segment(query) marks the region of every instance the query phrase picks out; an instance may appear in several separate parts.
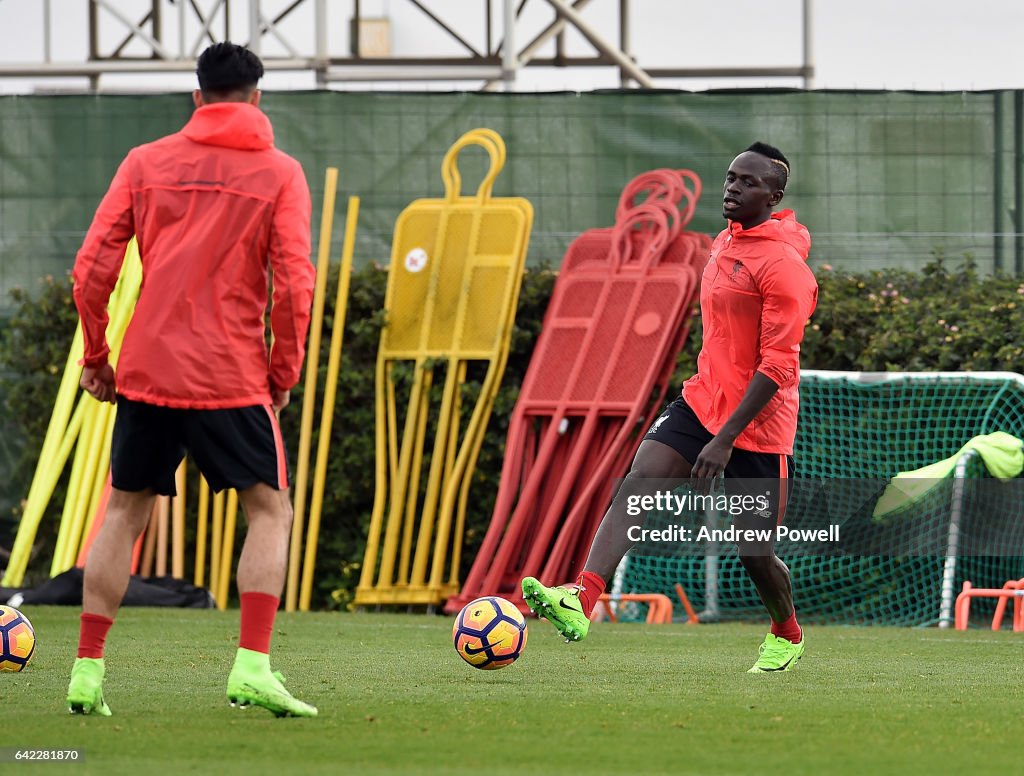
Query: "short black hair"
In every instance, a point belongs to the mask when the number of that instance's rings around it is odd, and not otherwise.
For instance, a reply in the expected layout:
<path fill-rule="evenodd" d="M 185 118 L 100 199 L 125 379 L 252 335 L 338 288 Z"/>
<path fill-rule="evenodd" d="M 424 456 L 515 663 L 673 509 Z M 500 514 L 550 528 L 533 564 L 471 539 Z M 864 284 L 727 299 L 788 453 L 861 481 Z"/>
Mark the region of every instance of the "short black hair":
<path fill-rule="evenodd" d="M 745 151 L 759 154 L 769 159 L 772 163 L 773 172 L 775 172 L 779 189 L 784 191 L 787 183 L 790 171 L 790 162 L 778 148 L 762 142 L 755 142 L 746 149 Z"/>
<path fill-rule="evenodd" d="M 228 41 L 210 45 L 199 57 L 196 71 L 201 91 L 205 94 L 222 94 L 253 89 L 264 74 L 263 64 L 257 56 L 246 48 Z"/>

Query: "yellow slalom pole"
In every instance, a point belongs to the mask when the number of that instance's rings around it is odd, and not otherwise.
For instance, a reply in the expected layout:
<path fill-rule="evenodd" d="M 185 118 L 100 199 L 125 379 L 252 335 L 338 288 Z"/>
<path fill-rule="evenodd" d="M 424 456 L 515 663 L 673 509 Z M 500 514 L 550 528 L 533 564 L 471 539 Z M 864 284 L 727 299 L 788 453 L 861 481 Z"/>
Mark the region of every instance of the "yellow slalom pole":
<path fill-rule="evenodd" d="M 359 197 L 349 196 L 341 263 L 334 312 L 325 388 L 321 413 L 321 426 L 316 457 L 306 540 L 300 599 L 300 610 L 309 611 L 325 485 L 328 454 L 335 408 L 337 386 L 346 315 L 360 201 Z"/>
<path fill-rule="evenodd" d="M 79 444 L 87 442 L 89 449 L 86 469 L 81 482 L 84 494 L 76 494 L 76 499 L 87 497 L 86 512 L 76 514 L 72 525 L 75 551 L 64 559 L 64 568 L 70 568 L 76 561 L 82 540 L 87 536 L 105 487 L 109 468 L 110 454 L 110 443 L 117 410 L 114 405 L 104 403 L 97 406 L 97 422 L 89 436 L 79 438 Z M 106 337 L 110 350 L 110 364 L 116 368 L 124 335 L 132 317 L 141 282 L 141 266 L 136 243 L 133 239 L 127 247 L 120 275 L 109 303 L 109 320 L 106 332 Z M 91 404 L 98 404 L 90 397 L 83 395 L 83 400 Z"/>
<path fill-rule="evenodd" d="M 82 368 L 78 363 L 83 356 L 84 344 L 81 326 L 79 321 L 70 349 L 34 476 L 29 491 L 16 538 L 6 570 L 0 584 L 7 586 L 17 586 L 21 584 L 39 525 L 70 453 L 69 435 L 73 425 L 68 422 L 79 395 L 79 384 Z M 123 312 L 127 306 L 129 313 L 138 289 L 137 278 L 141 277 L 141 268 L 136 266 L 139 262 L 126 260 L 109 306 L 112 326 L 108 325 L 108 339 L 112 348 L 119 343 L 130 314 Z M 54 554 L 54 560 L 59 566 L 62 552 L 66 557 L 76 543 L 72 538 L 76 525 L 65 527 L 62 523 L 58 537 L 60 543 Z M 133 240 L 126 250 L 126 258 L 138 255 Z M 68 490 L 73 503 L 82 498 L 82 494 Z M 78 435 L 77 431 L 70 434 L 70 441 L 72 445 Z M 85 418 L 79 420 L 79 430 Z M 67 504 L 64 513 L 69 514 Z M 72 503 L 72 511 L 77 505 Z"/>
<path fill-rule="evenodd" d="M 101 475 L 97 475 L 105 443 L 109 437 L 109 430 L 113 412 L 113 405 L 106 403 L 100 403 L 88 396 L 87 401 L 96 404 L 95 419 L 87 434 L 80 435 L 78 443 L 79 450 L 84 447 L 85 454 L 81 461 L 76 454 L 75 465 L 81 465 L 82 469 L 78 481 L 78 491 L 74 495 L 74 509 L 69 516 L 71 523 L 68 535 L 70 540 L 63 548 L 63 556 L 59 559 L 60 565 L 54 573 L 60 573 L 74 566 L 77 556 L 83 527 L 87 519 L 91 496 L 95 488 L 95 481 L 99 478 L 106 479 L 106 469 Z M 69 485 L 69 498 L 72 496 Z"/>
<path fill-rule="evenodd" d="M 227 494 L 225 513 L 223 538 L 221 546 L 222 550 L 217 598 L 218 606 L 221 610 L 226 609 L 228 598 L 234 548 L 234 543 L 238 505 L 238 495 L 236 489 L 230 489 Z"/>
<path fill-rule="evenodd" d="M 219 587 L 221 571 L 220 566 L 221 550 L 223 534 L 225 492 L 221 491 L 214 494 L 213 499 L 211 538 L 210 582 L 209 589 L 216 599 Z M 222 608 L 220 604 L 218 599 L 218 607 Z"/>
<path fill-rule="evenodd" d="M 81 431 L 86 414 L 87 403 L 83 394 L 82 399 L 77 406 L 65 432 L 64 437 L 61 441 L 56 460 L 52 462 L 54 466 L 58 471 L 62 469 Z"/>
<path fill-rule="evenodd" d="M 458 378 L 458 366 L 449 363 L 446 376 L 438 419 L 432 458 L 420 522 L 416 548 L 413 564 L 413 579 L 421 581 L 425 579 L 427 558 L 429 557 L 431 538 L 434 532 L 435 522 L 438 518 L 437 508 L 443 484 L 446 453 L 445 446 L 452 436 L 451 426 L 459 422 L 454 413 L 459 391 Z"/>
<path fill-rule="evenodd" d="M 63 549 L 63 553 L 55 553 L 55 559 L 61 558 L 61 571 L 75 564 L 83 541 L 87 539 L 106 485 L 110 458 L 110 441 L 116 414 L 114 405 L 103 403 L 96 409 L 97 421 L 90 434 L 79 439 L 79 444 L 88 444 L 85 470 L 80 480 L 81 492 L 67 495 L 75 504 L 68 533 L 71 540 Z M 110 349 L 110 363 L 116 368 L 122 342 L 133 313 L 141 282 L 141 261 L 138 256 L 137 245 L 133 239 L 127 247 L 120 275 L 109 303 L 109 321 L 105 335 Z M 83 400 L 92 404 L 97 402 L 83 396 Z M 66 530 L 62 520 L 61 531 Z"/>
<path fill-rule="evenodd" d="M 157 500 L 157 544 L 155 566 L 155 575 L 159 577 L 166 577 L 167 569 L 168 535 L 170 510 L 169 497 L 161 495 Z"/>
<path fill-rule="evenodd" d="M 424 356 L 420 356 L 415 363 L 407 414 L 403 426 L 398 472 L 391 490 L 387 522 L 384 531 L 383 547 L 378 575 L 378 586 L 388 588 L 393 587 L 395 563 L 399 552 L 403 520 L 413 520 L 414 516 L 405 514 L 405 502 L 408 491 L 418 489 L 419 482 L 410 480 L 415 454 L 414 448 L 416 431 L 419 426 L 419 415 L 423 405 L 422 397 L 424 391 L 429 391 L 430 382 Z"/>
<path fill-rule="evenodd" d="M 106 479 L 109 450 L 104 450 L 112 428 L 114 410 L 113 405 L 98 402 L 84 394 L 82 399 L 87 405 L 87 417 L 79 436 L 68 487 L 68 491 L 60 525 L 58 540 L 51 566 L 51 577 L 75 566 L 86 524 L 90 522 L 91 511 L 98 503 Z"/>
<path fill-rule="evenodd" d="M 186 483 L 186 464 L 184 458 L 176 471 L 175 478 L 176 495 L 172 500 L 172 576 L 177 579 L 184 579 L 185 529 Z"/>
<path fill-rule="evenodd" d="M 305 513 L 306 495 L 319 363 L 319 356 L 330 255 L 330 245 L 333 222 L 338 175 L 338 168 L 328 167 L 326 171 L 312 314 L 306 358 L 306 371 L 301 418 L 299 447 L 293 496 L 293 513 L 286 592 L 286 611 L 295 611 L 298 592 L 301 545 Z"/>
<path fill-rule="evenodd" d="M 155 502 L 146 528 L 139 574 L 142 576 L 147 577 L 152 575 L 153 566 L 156 547 L 156 541 L 158 518 L 157 506 Z"/>
<path fill-rule="evenodd" d="M 203 587 L 205 583 L 206 548 L 210 490 L 205 478 L 200 475 L 197 515 L 196 544 L 195 554 L 194 583 L 195 587 Z"/>
<path fill-rule="evenodd" d="M 97 424 L 102 407 L 99 403 L 84 394 L 82 400 L 86 407 L 82 425 L 72 462 L 65 500 L 59 525 L 56 543 L 50 569 L 50 577 L 56 576 L 68 568 L 64 565 L 68 547 L 72 544 L 71 533 L 75 515 L 79 509 L 78 504 L 83 492 L 82 481 L 87 463 L 88 445 L 84 440 L 91 438 L 93 427 Z"/>
<path fill-rule="evenodd" d="M 357 588 L 357 595 L 373 591 L 375 575 L 389 487 L 397 477 L 397 444 L 393 441 L 391 429 L 398 424 L 396 420 L 392 426 L 394 411 L 393 405 L 385 406 L 385 395 L 390 396 L 393 389 L 393 380 L 391 368 L 379 351 L 375 368 L 375 485 L 374 498 L 363 563 Z"/>
<path fill-rule="evenodd" d="M 452 415 L 449 425 L 449 438 L 445 447 L 445 458 L 444 469 L 440 477 L 436 500 L 429 504 L 431 521 L 426 520 L 428 513 L 425 508 L 421 534 L 418 541 L 416 563 L 412 585 L 420 589 L 427 587 L 426 575 L 431 535 L 430 531 L 436 524 L 437 530 L 437 543 L 442 544 L 445 540 L 441 537 L 451 516 L 445 508 L 445 495 L 453 485 L 461 479 L 461 472 L 457 471 L 457 452 L 459 455 L 470 440 L 464 440 L 460 448 L 459 441 L 462 408 L 461 391 L 457 388 L 453 398 Z M 467 366 L 466 360 L 458 360 L 449 364 L 449 370 L 455 372 L 457 386 L 465 385 Z M 438 563 L 436 553 L 434 562 Z M 437 591 L 430 590 L 434 595 Z"/>
<path fill-rule="evenodd" d="M 49 464 L 54 478 L 54 484 L 47 486 L 52 494 L 56 480 L 62 472 L 66 462 L 71 454 L 87 416 L 88 405 L 83 397 L 79 402 L 66 429 L 55 459 Z M 66 530 L 62 522 L 59 529 L 54 555 L 56 557 L 63 540 L 62 533 Z M 69 508 L 66 500 L 65 509 Z"/>
<path fill-rule="evenodd" d="M 401 544 L 399 550 L 399 569 L 395 584 L 399 586 L 407 586 L 409 582 L 409 569 L 417 511 L 417 504 L 420 498 L 419 486 L 408 489 L 403 517 Z M 419 483 L 421 478 L 428 416 L 430 408 L 430 395 L 433 384 L 433 369 L 424 369 L 424 389 L 422 393 L 418 414 L 419 420 L 413 441 L 413 459 L 408 478 L 408 482 Z"/>
<path fill-rule="evenodd" d="M 31 483 L 25 506 L 5 573 L 0 584 L 12 587 L 21 585 L 38 528 L 48 503 L 62 472 L 70 450 L 62 458 L 56 454 L 64 451 L 63 441 L 78 393 L 82 367 L 78 365 L 85 349 L 80 323 L 75 333 L 41 451 L 38 464 Z"/>
<path fill-rule="evenodd" d="M 83 544 L 87 539 L 105 491 L 108 477 L 111 447 L 110 441 L 116 416 L 116 410 L 112 405 L 104 404 L 103 409 L 105 416 L 103 421 L 104 425 L 103 433 L 99 450 L 99 459 L 91 484 L 87 510 L 83 517 L 83 523 L 80 534 L 75 539 L 76 551 L 73 556 L 68 559 L 67 568 L 76 563 Z"/>
<path fill-rule="evenodd" d="M 385 406 L 386 413 L 384 417 L 386 428 L 397 428 L 397 404 L 395 386 L 393 378 L 393 363 L 389 361 L 386 366 L 385 377 Z M 386 470 L 388 481 L 392 481 L 397 477 L 398 459 L 397 435 L 388 435 L 387 454 L 387 461 L 388 465 Z"/>

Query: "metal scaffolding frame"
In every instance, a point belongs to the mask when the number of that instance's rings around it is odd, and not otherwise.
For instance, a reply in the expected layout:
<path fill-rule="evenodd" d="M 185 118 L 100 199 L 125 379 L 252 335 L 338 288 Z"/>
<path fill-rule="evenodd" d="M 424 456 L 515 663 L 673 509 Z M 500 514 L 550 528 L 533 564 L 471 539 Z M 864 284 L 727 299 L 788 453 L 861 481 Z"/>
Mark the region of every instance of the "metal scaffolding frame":
<path fill-rule="evenodd" d="M 614 67 L 619 70 L 621 87 L 657 88 L 659 79 L 792 77 L 802 79 L 805 88 L 812 88 L 814 75 L 812 22 L 813 0 L 802 0 L 802 63 L 784 67 L 642 68 L 630 50 L 630 1 L 617 1 L 618 42 L 607 40 L 582 14 L 591 0 L 532 0 L 549 6 L 554 15 L 551 23 L 520 48 L 515 34 L 517 24 L 529 0 L 485 0 L 483 47 L 470 43 L 464 30 L 442 18 L 442 0 L 395 0 L 419 9 L 425 22 L 435 26 L 467 51 L 463 56 L 437 57 L 365 56 L 360 50 L 358 30 L 363 20 L 360 0 L 350 0 L 345 4 L 351 26 L 351 53 L 340 57 L 327 50 L 328 8 L 337 9 L 340 3 L 327 0 L 294 0 L 270 18 L 264 14 L 262 0 L 210 0 L 204 7 L 201 0 L 150 0 L 147 12 L 139 19 L 126 13 L 123 0 L 89 0 L 88 61 L 65 63 L 52 61 L 52 0 L 43 0 L 43 62 L 0 64 L 0 77 L 35 78 L 81 76 L 89 78 L 91 90 L 98 90 L 101 76 L 118 73 L 167 73 L 192 71 L 197 54 L 209 43 L 229 38 L 232 18 L 246 18 L 248 39 L 242 42 L 262 57 L 267 71 L 313 71 L 318 87 L 327 88 L 331 83 L 362 81 L 483 81 L 481 90 L 513 89 L 518 69 L 529 66 L 567 68 Z M 314 6 L 314 30 L 301 41 L 290 40 L 280 27 L 300 6 Z M 572 56 L 566 53 L 565 32 L 571 26 L 595 49 L 591 56 Z M 272 55 L 263 51 L 262 42 L 271 36 L 288 56 Z M 100 40 L 109 39 L 112 29 L 120 41 L 111 50 L 101 50 Z M 131 44 L 142 44 L 147 54 L 140 56 L 125 53 Z M 554 39 L 554 56 L 539 56 L 542 49 Z"/>

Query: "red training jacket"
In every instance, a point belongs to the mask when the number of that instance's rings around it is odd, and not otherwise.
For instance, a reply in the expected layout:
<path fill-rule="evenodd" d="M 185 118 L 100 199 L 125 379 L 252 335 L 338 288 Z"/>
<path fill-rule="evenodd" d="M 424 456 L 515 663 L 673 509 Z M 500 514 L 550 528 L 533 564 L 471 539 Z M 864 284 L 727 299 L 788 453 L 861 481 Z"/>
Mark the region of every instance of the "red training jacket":
<path fill-rule="evenodd" d="M 82 322 L 85 346 L 83 365 L 96 368 L 106 363 L 109 351 L 105 338 L 108 300 L 117 280 L 128 240 L 136 234 L 143 268 L 142 289 L 121 348 L 116 371 L 117 392 L 130 399 L 169 407 L 211 409 L 270 404 L 270 389 L 288 390 L 299 381 L 316 271 L 310 260 L 310 194 L 300 163 L 274 147 L 271 121 L 254 105 L 230 102 L 200 106 L 181 131 L 131 150 L 120 166 L 95 215 L 73 267 L 74 297 Z M 265 316 L 268 298 L 268 270 L 273 273 L 272 352 L 267 354 Z"/>
<path fill-rule="evenodd" d="M 714 241 L 702 277 L 700 298 L 703 327 L 703 345 L 698 357 L 697 374 L 684 383 L 682 395 L 705 427 L 716 435 L 741 401 L 755 372 L 760 372 L 779 385 L 779 390 L 736 440 L 734 447 L 754 452 L 792 454 L 798 416 L 799 350 L 807 321 L 816 306 L 818 285 L 806 262 L 810 246 L 810 234 L 789 209 L 772 214 L 770 219 L 746 231 L 732 220 Z"/>

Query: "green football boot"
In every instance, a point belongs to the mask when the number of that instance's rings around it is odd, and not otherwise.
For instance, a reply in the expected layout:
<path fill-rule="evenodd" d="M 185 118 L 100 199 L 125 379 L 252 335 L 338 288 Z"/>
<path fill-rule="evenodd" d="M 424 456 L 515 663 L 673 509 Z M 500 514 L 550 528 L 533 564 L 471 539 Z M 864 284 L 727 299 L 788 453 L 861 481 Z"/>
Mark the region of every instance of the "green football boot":
<path fill-rule="evenodd" d="M 105 671 L 104 659 L 84 658 L 76 658 L 71 674 L 67 696 L 68 711 L 73 714 L 97 714 L 101 716 L 111 716 L 112 712 L 103 699 L 102 685 Z"/>
<path fill-rule="evenodd" d="M 765 673 L 791 670 L 802 657 L 805 650 L 805 639 L 801 638 L 801 642 L 793 643 L 769 632 L 759 648 L 759 658 L 746 673 Z"/>
<path fill-rule="evenodd" d="M 264 707 L 278 717 L 316 717 L 318 712 L 317 708 L 293 697 L 284 686 L 284 677 L 278 672 L 271 672 L 269 665 L 269 655 L 239 647 L 227 685 L 227 697 L 232 707 L 246 708 L 252 705 Z"/>
<path fill-rule="evenodd" d="M 561 586 L 553 587 L 545 587 L 535 578 L 527 577 L 522 580 L 523 597 L 533 613 L 548 620 L 567 641 L 579 641 L 585 638 L 589 630 L 590 620 L 583 612 L 578 589 Z"/>

